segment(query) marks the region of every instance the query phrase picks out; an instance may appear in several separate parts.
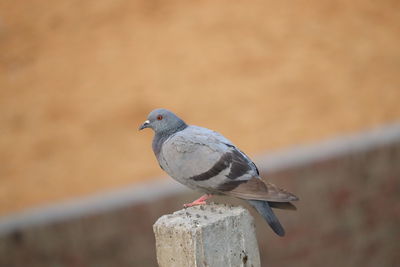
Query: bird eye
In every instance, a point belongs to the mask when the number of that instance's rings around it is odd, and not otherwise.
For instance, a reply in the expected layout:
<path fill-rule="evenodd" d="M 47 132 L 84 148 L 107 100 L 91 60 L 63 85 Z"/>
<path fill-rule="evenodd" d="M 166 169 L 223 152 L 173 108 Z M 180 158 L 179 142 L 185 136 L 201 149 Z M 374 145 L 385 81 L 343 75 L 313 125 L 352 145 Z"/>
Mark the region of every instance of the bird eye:
<path fill-rule="evenodd" d="M 163 116 L 162 115 L 158 115 L 157 118 L 157 120 L 162 120 L 163 118 Z"/>

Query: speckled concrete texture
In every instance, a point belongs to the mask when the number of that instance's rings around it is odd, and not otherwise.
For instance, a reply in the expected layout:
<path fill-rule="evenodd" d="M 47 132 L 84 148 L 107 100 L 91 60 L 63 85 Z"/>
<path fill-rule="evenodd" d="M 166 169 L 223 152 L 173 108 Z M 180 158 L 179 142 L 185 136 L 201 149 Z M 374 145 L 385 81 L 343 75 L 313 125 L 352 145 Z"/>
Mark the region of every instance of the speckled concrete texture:
<path fill-rule="evenodd" d="M 236 207 L 211 203 L 208 205 L 193 207 L 174 212 L 173 214 L 165 215 L 158 219 L 153 227 L 156 240 L 157 261 L 160 267 L 190 266 L 197 267 L 218 267 L 222 266 L 233 267 L 253 266 L 260 267 L 260 259 L 253 218 L 246 209 L 239 206 Z"/>

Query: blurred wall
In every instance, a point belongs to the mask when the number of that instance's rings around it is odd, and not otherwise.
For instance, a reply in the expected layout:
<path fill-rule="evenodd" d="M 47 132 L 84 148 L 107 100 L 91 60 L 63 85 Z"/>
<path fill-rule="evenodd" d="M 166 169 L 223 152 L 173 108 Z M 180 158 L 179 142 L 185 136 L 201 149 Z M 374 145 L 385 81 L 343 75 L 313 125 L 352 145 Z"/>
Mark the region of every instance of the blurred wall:
<path fill-rule="evenodd" d="M 332 136 L 398 120 L 400 116 L 398 105 L 400 77 L 400 31 L 399 1 L 256 1 L 176 1 L 120 0 L 56 1 L 44 0 L 22 1 L 0 1 L 0 214 L 6 214 L 41 204 L 123 186 L 161 174 L 150 148 L 151 132 L 137 134 L 137 127 L 154 107 L 171 108 L 190 123 L 201 125 L 220 131 L 250 154 Z"/>
<path fill-rule="evenodd" d="M 399 266 L 400 262 L 400 227 L 400 125 L 348 137 L 267 155 L 258 160 L 262 176 L 299 196 L 301 201 L 295 203 L 298 211 L 276 211 L 288 234 L 283 238 L 276 236 L 262 219 L 246 204 L 256 220 L 257 237 L 259 242 L 262 266 L 292 266 L 307 267 L 314 266 L 373 267 L 377 266 L 388 267 Z M 33 267 L 68 266 L 156 266 L 155 247 L 152 226 L 158 217 L 172 212 L 182 207 L 182 203 L 186 203 L 199 195 L 174 191 L 164 183 L 154 183 L 151 188 L 140 188 L 144 191 L 132 190 L 132 194 L 142 195 L 134 201 L 130 197 L 116 205 L 121 196 L 107 197 L 75 203 L 69 208 L 65 205 L 57 205 L 48 212 L 38 211 L 25 216 L 15 217 L 5 222 L 0 220 L 0 266 L 15 267 L 28 265 Z M 244 201 L 234 200 L 225 197 L 218 197 L 214 201 L 243 205 Z M 75 215 L 60 217 L 63 212 L 71 214 L 71 210 L 75 210 Z M 163 190 L 170 194 L 160 194 Z"/>

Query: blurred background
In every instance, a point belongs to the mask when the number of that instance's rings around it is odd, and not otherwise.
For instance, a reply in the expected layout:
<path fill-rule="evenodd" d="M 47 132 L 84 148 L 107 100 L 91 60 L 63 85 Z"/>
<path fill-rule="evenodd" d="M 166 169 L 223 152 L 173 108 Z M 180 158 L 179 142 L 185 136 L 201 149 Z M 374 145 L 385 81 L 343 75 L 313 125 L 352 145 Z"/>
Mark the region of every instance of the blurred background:
<path fill-rule="evenodd" d="M 0 215 L 4 216 L 43 205 L 116 189 L 163 176 L 151 149 L 152 131 L 137 132 L 137 128 L 152 109 L 162 107 L 172 110 L 189 123 L 213 129 L 222 133 L 252 157 L 267 152 L 332 138 L 396 122 L 400 120 L 400 30 L 399 1 L 265 1 L 159 1 L 155 0 L 19 1 L 2 0 L 0 4 Z"/>

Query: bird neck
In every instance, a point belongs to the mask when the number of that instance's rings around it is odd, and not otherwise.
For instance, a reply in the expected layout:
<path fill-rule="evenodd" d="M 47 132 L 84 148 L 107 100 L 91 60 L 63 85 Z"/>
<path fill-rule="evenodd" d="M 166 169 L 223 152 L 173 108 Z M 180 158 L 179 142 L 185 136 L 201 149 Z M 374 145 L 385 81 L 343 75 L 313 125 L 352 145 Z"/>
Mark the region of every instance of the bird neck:
<path fill-rule="evenodd" d="M 163 129 L 163 130 L 157 132 L 156 135 L 169 137 L 171 135 L 183 130 L 189 126 L 182 120 L 178 121 L 180 122 L 175 123 L 174 127 L 171 127 L 167 129 Z"/>
<path fill-rule="evenodd" d="M 153 141 L 153 145 L 152 143 L 154 153 L 155 153 L 157 157 L 158 155 L 161 150 L 163 144 L 165 140 L 167 140 L 170 136 L 187 128 L 188 126 L 184 121 L 180 121 L 182 122 L 176 127 L 163 131 L 158 131 L 154 136 Z"/>

